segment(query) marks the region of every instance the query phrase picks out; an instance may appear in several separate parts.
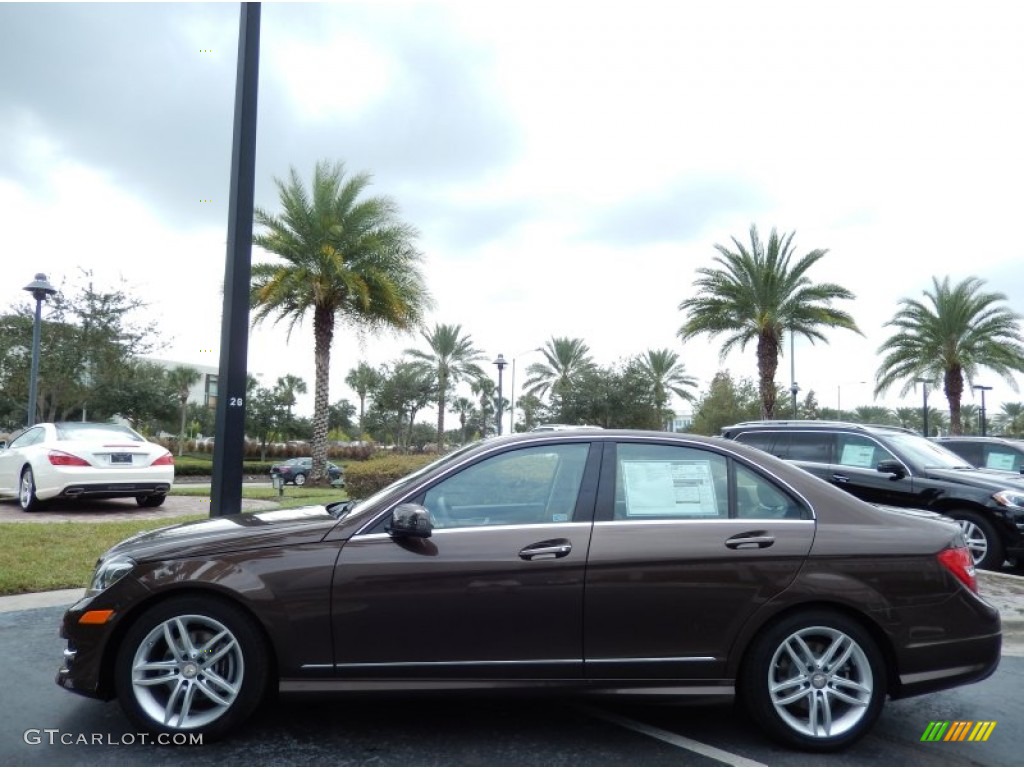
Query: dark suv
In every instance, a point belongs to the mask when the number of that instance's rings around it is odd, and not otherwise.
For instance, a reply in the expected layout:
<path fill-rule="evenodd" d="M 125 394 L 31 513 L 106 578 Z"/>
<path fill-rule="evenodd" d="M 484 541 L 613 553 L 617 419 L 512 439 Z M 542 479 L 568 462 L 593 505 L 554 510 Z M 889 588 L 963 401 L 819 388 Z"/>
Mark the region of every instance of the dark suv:
<path fill-rule="evenodd" d="M 1024 486 L 1019 475 L 972 467 L 955 454 L 916 433 L 897 427 L 808 420 L 747 422 L 723 428 L 722 435 L 790 461 L 814 475 L 866 501 L 876 504 L 930 510 L 957 520 L 964 532 L 977 567 L 999 568 L 1007 558 L 1024 561 Z"/>
<path fill-rule="evenodd" d="M 956 454 L 975 467 L 1020 473 L 1024 475 L 1024 441 L 995 437 L 961 436 L 931 438 L 936 442 Z"/>

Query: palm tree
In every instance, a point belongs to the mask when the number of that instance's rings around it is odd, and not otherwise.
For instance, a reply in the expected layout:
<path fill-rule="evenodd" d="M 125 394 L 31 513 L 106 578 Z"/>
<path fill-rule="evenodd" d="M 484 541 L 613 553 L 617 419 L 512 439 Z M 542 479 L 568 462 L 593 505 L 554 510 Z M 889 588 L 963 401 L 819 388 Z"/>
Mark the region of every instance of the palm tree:
<path fill-rule="evenodd" d="M 473 402 L 467 397 L 461 396 L 454 399 L 452 403 L 453 410 L 458 414 L 460 423 L 461 435 L 461 441 L 463 445 L 467 442 L 467 425 L 474 414 L 475 406 Z"/>
<path fill-rule="evenodd" d="M 288 319 L 289 335 L 310 311 L 313 316 L 315 371 L 312 452 L 313 465 L 308 480 L 315 484 L 326 484 L 326 449 L 328 422 L 330 356 L 336 325 L 348 325 L 358 333 L 389 329 L 404 331 L 416 327 L 431 302 L 419 267 L 423 257 L 414 246 L 417 230 L 400 220 L 396 204 L 388 197 L 362 197 L 371 180 L 368 174 L 346 175 L 342 163 L 318 162 L 311 185 L 307 192 L 293 167 L 288 184 L 275 179 L 283 212 L 279 217 L 257 208 L 253 220 L 266 230 L 254 236 L 254 244 L 281 258 L 282 262 L 255 264 L 252 269 L 251 305 L 254 309 L 253 325 L 273 315 L 276 321 Z"/>
<path fill-rule="evenodd" d="M 719 254 L 714 260 L 718 266 L 698 269 L 699 278 L 694 282 L 695 296 L 680 303 L 679 309 L 687 313 L 687 319 L 677 333 L 684 342 L 701 334 L 728 334 L 720 352 L 723 360 L 734 347 L 744 349 L 749 342 L 756 340 L 762 418 L 774 418 L 776 397 L 775 377 L 785 332 L 802 335 L 812 342 L 826 339 L 820 328 L 844 328 L 860 333 L 851 315 L 831 306 L 834 300 L 855 298 L 848 289 L 833 283 L 812 283 L 805 273 L 829 252 L 824 248 L 810 251 L 791 266 L 794 233 L 778 235 L 773 227 L 766 247 L 760 240 L 756 226 L 750 228 L 750 249 L 732 237 L 735 251 L 716 243 Z"/>
<path fill-rule="evenodd" d="M 949 407 L 950 430 L 953 435 L 962 434 L 961 403 L 965 382 L 972 385 L 981 368 L 986 368 L 1002 377 L 1016 391 L 1013 373 L 1024 371 L 1024 341 L 1019 324 L 1021 317 L 1005 305 L 1006 297 L 1003 293 L 983 291 L 984 280 L 971 276 L 953 286 L 947 277 L 940 280 L 932 277 L 932 290 L 924 290 L 925 301 L 905 298 L 900 300 L 900 309 L 886 325 L 897 329 L 879 348 L 877 352 L 885 354 L 876 374 L 875 395 L 883 393 L 897 382 L 902 381 L 901 395 L 906 395 L 917 379 L 936 381 L 941 379 Z"/>
<path fill-rule="evenodd" d="M 178 440 L 178 457 L 182 456 L 185 439 L 185 435 L 188 400 L 191 388 L 201 380 L 201 373 L 192 367 L 186 366 L 177 366 L 166 373 L 169 383 L 175 393 L 179 403 L 181 416 L 180 428 Z"/>
<path fill-rule="evenodd" d="M 368 396 L 379 388 L 383 379 L 381 373 L 361 360 L 357 367 L 350 370 L 346 376 L 345 383 L 358 395 L 360 404 L 359 408 L 360 432 L 364 430 L 365 403 Z"/>
<path fill-rule="evenodd" d="M 1002 434 L 1008 436 L 1020 436 L 1024 431 L 1024 403 L 1018 402 L 1007 402 L 1002 404 L 1001 411 L 994 417 L 994 422 Z"/>
<path fill-rule="evenodd" d="M 426 352 L 414 349 L 407 349 L 404 353 L 414 358 L 426 369 L 431 370 L 436 377 L 438 392 L 438 420 L 437 424 L 438 444 L 441 450 L 444 446 L 444 420 L 449 386 L 455 386 L 462 378 L 478 379 L 485 374 L 476 363 L 484 354 L 475 347 L 469 334 L 462 336 L 461 325 L 436 324 L 432 332 L 420 331 L 430 349 Z"/>
<path fill-rule="evenodd" d="M 653 393 L 659 420 L 664 424 L 670 392 L 691 403 L 695 402 L 695 396 L 687 389 L 697 387 L 697 380 L 686 373 L 684 364 L 680 362 L 677 354 L 667 349 L 653 350 L 649 349 L 636 360 L 639 371 L 648 382 Z"/>
<path fill-rule="evenodd" d="M 871 405 L 866 406 L 859 406 L 854 409 L 853 416 L 853 421 L 864 424 L 871 424 L 884 425 L 893 424 L 896 419 L 895 415 L 892 410 L 883 406 Z"/>
<path fill-rule="evenodd" d="M 545 356 L 545 362 L 531 364 L 527 369 L 527 379 L 524 385 L 525 392 L 542 397 L 549 392 L 552 400 L 560 402 L 563 394 L 580 375 L 593 370 L 594 364 L 589 352 L 589 346 L 580 338 L 552 337 L 539 351 Z"/>
<path fill-rule="evenodd" d="M 285 406 L 287 417 L 287 422 L 290 428 L 292 421 L 292 409 L 297 401 L 296 394 L 305 394 L 309 391 L 306 382 L 300 377 L 295 376 L 291 374 L 286 375 L 278 378 L 274 389 L 280 398 L 281 404 Z"/>

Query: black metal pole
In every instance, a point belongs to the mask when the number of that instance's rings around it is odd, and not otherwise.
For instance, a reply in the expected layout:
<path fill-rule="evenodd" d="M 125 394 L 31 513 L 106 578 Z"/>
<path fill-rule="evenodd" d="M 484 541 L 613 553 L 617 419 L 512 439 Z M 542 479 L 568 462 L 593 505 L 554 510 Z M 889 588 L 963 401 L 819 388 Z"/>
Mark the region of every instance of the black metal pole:
<path fill-rule="evenodd" d="M 31 428 L 35 423 L 36 419 L 38 376 L 41 336 L 41 311 L 42 299 L 41 295 L 36 295 L 36 304 L 33 329 L 32 352 L 30 375 L 30 385 L 27 418 L 27 426 Z"/>
<path fill-rule="evenodd" d="M 503 383 L 503 366 L 499 366 L 498 392 L 497 405 L 497 434 L 500 435 L 503 433 L 502 425 L 503 417 L 503 410 L 502 405 L 503 397 L 502 393 Z"/>
<path fill-rule="evenodd" d="M 211 493 L 211 517 L 239 513 L 241 508 L 242 464 L 244 456 L 244 434 L 254 197 L 260 22 L 261 3 L 241 3 L 240 17 L 229 209 L 228 231 L 216 414 L 216 435 Z"/>
<path fill-rule="evenodd" d="M 985 389 L 981 389 L 981 400 L 980 423 L 980 428 L 981 436 L 986 436 L 986 418 Z"/>
<path fill-rule="evenodd" d="M 928 414 L 927 395 L 928 397 L 927 383 L 923 383 L 923 408 L 922 412 L 923 430 L 923 434 L 925 437 L 929 437 L 928 418 Z"/>

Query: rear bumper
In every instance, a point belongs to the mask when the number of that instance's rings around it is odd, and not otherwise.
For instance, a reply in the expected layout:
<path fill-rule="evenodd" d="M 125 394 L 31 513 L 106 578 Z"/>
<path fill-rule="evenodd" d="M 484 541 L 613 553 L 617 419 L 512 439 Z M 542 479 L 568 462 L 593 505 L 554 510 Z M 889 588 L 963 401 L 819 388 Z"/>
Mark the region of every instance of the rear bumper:
<path fill-rule="evenodd" d="M 919 695 L 979 681 L 989 677 L 997 669 L 1001 652 L 1001 632 L 996 634 L 934 645 L 926 650 L 934 658 L 939 657 L 942 661 L 928 670 L 917 672 L 905 672 L 900 674 L 898 683 L 891 692 L 894 699 Z"/>
<path fill-rule="evenodd" d="M 63 498 L 76 498 L 80 497 L 105 498 L 132 497 L 142 495 L 165 495 L 170 489 L 170 484 L 165 482 L 139 482 L 137 483 L 107 483 L 73 484 L 66 487 L 56 496 Z"/>

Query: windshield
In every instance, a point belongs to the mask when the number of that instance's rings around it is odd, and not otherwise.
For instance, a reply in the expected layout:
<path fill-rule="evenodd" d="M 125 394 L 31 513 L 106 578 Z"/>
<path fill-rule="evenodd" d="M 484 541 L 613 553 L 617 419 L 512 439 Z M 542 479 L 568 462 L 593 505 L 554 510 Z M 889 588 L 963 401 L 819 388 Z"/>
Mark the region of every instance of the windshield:
<path fill-rule="evenodd" d="M 356 501 L 352 507 L 344 511 L 343 516 L 347 516 L 358 513 L 373 506 L 380 500 L 412 484 L 421 477 L 432 471 L 439 466 L 454 460 L 476 447 L 482 441 L 476 441 L 451 452 L 401 478 L 380 490 L 366 499 Z"/>
<path fill-rule="evenodd" d="M 907 433 L 896 433 L 886 436 L 889 442 L 914 463 L 927 468 L 965 469 L 973 467 L 961 458 L 947 449 L 921 436 Z"/>

